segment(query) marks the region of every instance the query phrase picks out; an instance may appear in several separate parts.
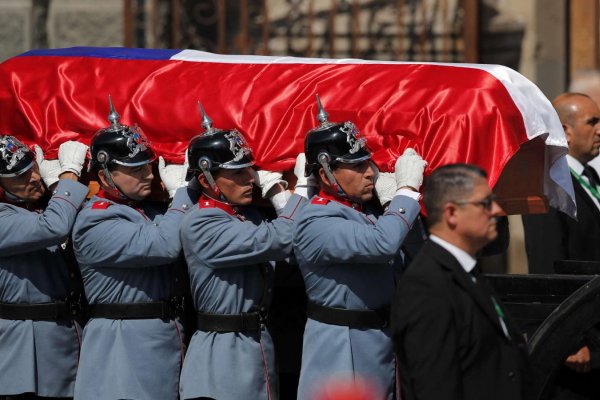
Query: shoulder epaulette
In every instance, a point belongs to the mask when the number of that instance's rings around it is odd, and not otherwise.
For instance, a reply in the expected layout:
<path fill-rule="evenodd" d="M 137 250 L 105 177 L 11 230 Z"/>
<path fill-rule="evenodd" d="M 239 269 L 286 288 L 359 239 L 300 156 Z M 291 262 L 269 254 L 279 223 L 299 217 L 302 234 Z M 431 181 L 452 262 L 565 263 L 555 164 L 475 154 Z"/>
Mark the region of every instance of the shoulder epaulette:
<path fill-rule="evenodd" d="M 311 201 L 311 204 L 325 205 L 329 203 L 331 201 L 329 200 L 318 196 L 314 196 Z"/>
<path fill-rule="evenodd" d="M 112 203 L 108 201 L 101 200 L 93 203 L 91 208 L 94 209 L 107 209 L 110 205 L 111 207 Z"/>

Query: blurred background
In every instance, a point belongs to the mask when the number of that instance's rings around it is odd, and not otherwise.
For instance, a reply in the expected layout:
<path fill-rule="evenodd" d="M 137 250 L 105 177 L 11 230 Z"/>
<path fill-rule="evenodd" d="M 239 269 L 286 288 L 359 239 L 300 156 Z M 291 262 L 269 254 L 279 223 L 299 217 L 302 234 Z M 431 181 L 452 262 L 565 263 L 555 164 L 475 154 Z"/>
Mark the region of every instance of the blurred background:
<path fill-rule="evenodd" d="M 409 61 L 461 62 L 502 64 L 517 70 L 538 85 L 549 99 L 566 90 L 571 78 L 582 71 L 599 69 L 599 0 L 285 0 L 0 0 L 0 61 L 34 48 L 53 48 L 77 46 L 120 46 L 150 48 L 187 48 L 225 54 L 243 54 Z M 508 254 L 490 261 L 488 271 L 526 273 L 527 269 L 520 216 L 510 216 L 511 242 Z"/>

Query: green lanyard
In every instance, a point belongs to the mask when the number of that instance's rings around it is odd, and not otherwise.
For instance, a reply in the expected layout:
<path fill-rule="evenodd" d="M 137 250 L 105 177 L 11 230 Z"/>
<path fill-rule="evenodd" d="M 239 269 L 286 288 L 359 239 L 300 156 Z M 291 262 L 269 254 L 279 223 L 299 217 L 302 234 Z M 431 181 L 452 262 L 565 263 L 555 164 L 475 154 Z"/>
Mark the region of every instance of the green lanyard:
<path fill-rule="evenodd" d="M 497 313 L 500 319 L 504 320 L 504 313 L 503 311 L 497 302 L 494 297 L 491 297 L 492 301 L 494 305 L 495 310 Z"/>
<path fill-rule="evenodd" d="M 505 336 L 508 340 L 511 340 L 511 337 L 506 326 L 504 313 L 502 309 L 493 296 L 490 296 L 494 306 L 496 312 L 499 318 L 499 322 Z"/>
<path fill-rule="evenodd" d="M 590 192 L 600 203 L 600 194 L 597 189 L 593 187 L 571 168 L 569 168 L 571 173 L 580 184 L 590 191 Z"/>

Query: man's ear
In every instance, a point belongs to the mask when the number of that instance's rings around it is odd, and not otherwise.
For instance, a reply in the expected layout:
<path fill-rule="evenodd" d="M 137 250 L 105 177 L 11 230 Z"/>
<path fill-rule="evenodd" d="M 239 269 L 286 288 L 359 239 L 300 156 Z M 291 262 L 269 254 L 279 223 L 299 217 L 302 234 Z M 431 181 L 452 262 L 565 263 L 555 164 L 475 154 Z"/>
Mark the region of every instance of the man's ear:
<path fill-rule="evenodd" d="M 458 207 L 454 204 L 449 202 L 444 205 L 443 210 L 442 216 L 447 226 L 451 228 L 452 230 L 456 226 L 458 221 L 457 215 Z"/>
<path fill-rule="evenodd" d="M 210 185 L 207 180 L 204 174 L 203 173 L 199 173 L 197 177 L 193 179 L 197 179 L 203 190 L 206 189 L 211 189 Z"/>
<path fill-rule="evenodd" d="M 318 171 L 318 175 L 321 181 L 322 182 L 327 185 L 332 185 L 331 181 L 330 183 L 329 181 L 326 174 L 324 170 L 324 168 L 319 168 Z"/>
<path fill-rule="evenodd" d="M 104 174 L 104 170 L 102 169 L 97 169 L 96 173 L 97 175 L 98 181 L 101 187 L 109 187 L 110 185 L 108 183 Z"/>
<path fill-rule="evenodd" d="M 568 144 L 570 144 L 573 133 L 571 126 L 567 124 L 563 123 L 561 124 L 565 133 Z"/>

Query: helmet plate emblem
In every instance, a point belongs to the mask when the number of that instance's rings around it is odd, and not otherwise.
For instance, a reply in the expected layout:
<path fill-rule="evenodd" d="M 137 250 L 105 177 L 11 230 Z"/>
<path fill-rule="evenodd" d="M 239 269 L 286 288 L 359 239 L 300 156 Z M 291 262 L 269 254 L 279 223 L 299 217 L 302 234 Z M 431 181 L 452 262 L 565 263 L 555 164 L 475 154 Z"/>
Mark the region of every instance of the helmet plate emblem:
<path fill-rule="evenodd" d="M 236 162 L 241 160 L 245 155 L 249 154 L 250 149 L 247 143 L 243 137 L 240 133 L 234 130 L 224 136 L 228 139 L 230 146 L 230 150 L 233 155 L 233 159 L 232 161 Z"/>
<path fill-rule="evenodd" d="M 0 140 L 0 155 L 2 159 L 6 164 L 6 169 L 11 170 L 25 155 L 24 148 L 26 147 L 14 137 L 5 137 Z"/>
<path fill-rule="evenodd" d="M 129 129 L 122 134 L 127 138 L 126 144 L 130 152 L 128 155 L 129 158 L 133 158 L 141 151 L 146 150 L 146 141 L 144 137 L 143 137 L 141 133 L 133 129 Z"/>
<path fill-rule="evenodd" d="M 350 147 L 349 152 L 350 154 L 354 154 L 364 147 L 366 143 L 366 139 L 359 136 L 359 131 L 353 123 L 348 121 L 343 124 L 340 128 L 340 131 L 344 132 L 347 136 L 346 140 Z"/>

